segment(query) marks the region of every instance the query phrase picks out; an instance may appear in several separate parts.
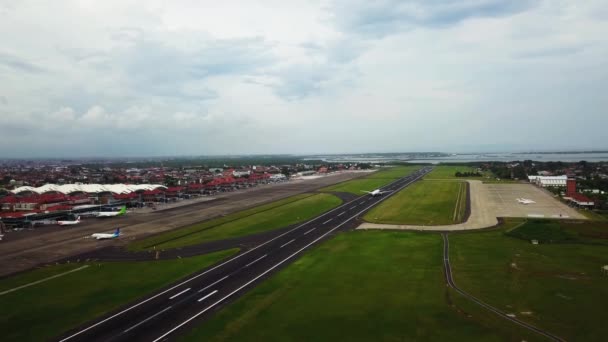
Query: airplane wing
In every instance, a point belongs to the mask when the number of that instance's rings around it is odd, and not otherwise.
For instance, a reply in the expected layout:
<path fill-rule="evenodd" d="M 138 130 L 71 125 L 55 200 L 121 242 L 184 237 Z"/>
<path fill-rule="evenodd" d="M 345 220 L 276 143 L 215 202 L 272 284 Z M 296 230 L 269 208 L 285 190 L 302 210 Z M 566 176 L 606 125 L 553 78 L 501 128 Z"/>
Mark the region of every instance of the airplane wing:
<path fill-rule="evenodd" d="M 359 190 L 362 192 L 369 193 L 367 194 L 373 193 L 371 191 Z"/>

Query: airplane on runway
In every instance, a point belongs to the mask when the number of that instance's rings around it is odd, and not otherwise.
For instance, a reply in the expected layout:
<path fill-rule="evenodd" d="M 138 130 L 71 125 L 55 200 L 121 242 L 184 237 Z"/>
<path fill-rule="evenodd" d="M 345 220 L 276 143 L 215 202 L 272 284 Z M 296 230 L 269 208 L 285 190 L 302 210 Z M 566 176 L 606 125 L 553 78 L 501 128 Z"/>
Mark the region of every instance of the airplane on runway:
<path fill-rule="evenodd" d="M 100 218 L 111 217 L 121 216 L 125 214 L 126 214 L 126 206 L 123 206 L 120 211 L 113 211 L 103 212 L 101 211 L 96 214 L 96 217 Z"/>
<path fill-rule="evenodd" d="M 95 233 L 91 235 L 91 238 L 94 238 L 98 240 L 105 239 L 111 239 L 119 237 L 121 235 L 120 232 L 120 228 L 116 228 L 115 232 L 111 234 L 107 233 Z"/>
<path fill-rule="evenodd" d="M 522 198 L 517 198 L 517 200 L 520 204 L 524 204 L 524 205 L 536 203 L 536 202 L 530 199 Z"/>
<path fill-rule="evenodd" d="M 385 193 L 392 192 L 390 191 L 382 191 L 379 189 L 375 189 L 377 190 L 370 191 L 360 190 L 363 192 L 367 193 L 373 197 L 380 196 L 384 194 Z"/>
<path fill-rule="evenodd" d="M 79 215 L 75 221 L 71 221 L 67 220 L 57 221 L 57 224 L 61 226 L 71 225 L 75 225 L 80 223 L 80 217 Z"/>

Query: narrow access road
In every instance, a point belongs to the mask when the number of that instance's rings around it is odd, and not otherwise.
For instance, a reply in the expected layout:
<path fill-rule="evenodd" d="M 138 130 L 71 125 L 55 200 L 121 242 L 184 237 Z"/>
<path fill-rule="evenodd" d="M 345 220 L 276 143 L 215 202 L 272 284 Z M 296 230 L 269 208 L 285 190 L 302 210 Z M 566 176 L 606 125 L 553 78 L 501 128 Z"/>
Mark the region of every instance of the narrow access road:
<path fill-rule="evenodd" d="M 512 322 L 539 334 L 553 341 L 565 342 L 565 340 L 549 332 L 536 327 L 532 325 L 510 316 L 496 308 L 484 302 L 464 291 L 455 284 L 449 258 L 449 242 L 448 233 L 442 233 L 443 243 L 444 241 L 443 256 L 444 272 L 445 274 L 447 285 L 452 288 L 466 298 L 475 303 L 483 307 L 501 317 Z"/>

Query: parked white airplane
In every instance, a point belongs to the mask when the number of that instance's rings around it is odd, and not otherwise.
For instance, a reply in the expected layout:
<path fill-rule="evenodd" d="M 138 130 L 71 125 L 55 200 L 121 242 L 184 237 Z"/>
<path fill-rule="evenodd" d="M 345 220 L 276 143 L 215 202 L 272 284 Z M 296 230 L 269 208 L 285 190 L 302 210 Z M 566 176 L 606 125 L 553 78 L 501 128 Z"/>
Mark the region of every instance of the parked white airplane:
<path fill-rule="evenodd" d="M 517 198 L 517 200 L 520 204 L 524 204 L 524 205 L 536 203 L 536 202 L 530 199 L 522 198 Z"/>
<path fill-rule="evenodd" d="M 115 232 L 111 234 L 109 233 L 95 233 L 91 235 L 91 238 L 94 238 L 98 240 L 105 239 L 111 239 L 119 237 L 121 235 L 120 232 L 120 228 L 116 228 Z"/>
<path fill-rule="evenodd" d="M 103 212 L 101 211 L 96 214 L 96 217 L 100 218 L 111 217 L 121 216 L 125 214 L 126 214 L 126 206 L 123 206 L 120 211 L 113 211 Z"/>
<path fill-rule="evenodd" d="M 370 191 L 360 190 L 363 192 L 367 193 L 373 197 L 378 196 L 380 196 L 385 193 L 392 192 L 390 191 L 382 191 L 379 189 L 375 189 L 377 190 Z"/>
<path fill-rule="evenodd" d="M 70 225 L 75 225 L 80 223 L 80 217 L 79 215 L 75 221 L 71 221 L 67 220 L 57 221 L 57 224 L 61 226 Z"/>

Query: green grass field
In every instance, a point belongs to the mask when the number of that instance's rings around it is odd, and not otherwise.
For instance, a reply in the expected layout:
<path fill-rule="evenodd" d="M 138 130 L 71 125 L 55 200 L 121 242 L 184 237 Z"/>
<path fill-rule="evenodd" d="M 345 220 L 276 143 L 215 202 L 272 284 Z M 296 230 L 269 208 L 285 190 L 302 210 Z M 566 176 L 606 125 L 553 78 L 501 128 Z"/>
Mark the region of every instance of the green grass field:
<path fill-rule="evenodd" d="M 383 168 L 378 171 L 371 174 L 364 178 L 372 178 L 397 179 L 408 175 L 422 168 L 422 166 L 416 165 L 408 165 L 406 166 L 398 166 Z"/>
<path fill-rule="evenodd" d="M 320 191 L 333 192 L 331 191 L 340 192 L 346 192 L 358 195 L 364 194 L 361 190 L 372 191 L 390 183 L 415 171 L 421 168 L 421 166 L 397 166 L 395 167 L 387 168 L 373 173 L 365 177 L 348 181 L 321 189 Z"/>
<path fill-rule="evenodd" d="M 329 187 L 321 189 L 321 191 L 334 192 L 346 192 L 351 193 L 357 195 L 362 195 L 364 194 L 363 190 L 368 191 L 372 191 L 381 187 L 394 181 L 394 179 L 390 178 L 363 178 L 359 179 L 352 180 Z"/>
<path fill-rule="evenodd" d="M 438 165 L 428 174 L 423 179 L 444 179 L 479 180 L 485 183 L 519 183 L 519 181 L 508 179 L 496 179 L 492 172 L 488 171 L 482 172 L 482 177 L 456 177 L 455 174 L 457 172 L 474 172 L 476 169 L 472 167 L 459 165 Z"/>
<path fill-rule="evenodd" d="M 184 228 L 153 236 L 149 238 L 134 242 L 128 247 L 132 250 L 139 250 L 148 248 L 167 249 L 181 247 L 211 241 L 248 235 L 279 228 L 305 221 L 340 205 L 342 201 L 338 198 L 330 194 L 302 194 L 265 205 L 253 208 Z"/>
<path fill-rule="evenodd" d="M 588 210 L 578 209 L 577 211 L 586 217 L 590 220 L 599 221 L 608 221 L 608 213 L 604 212 L 599 212 Z"/>
<path fill-rule="evenodd" d="M 476 170 L 473 168 L 468 166 L 454 165 L 438 165 L 428 174 L 423 178 L 428 179 L 473 179 L 484 180 L 484 177 L 469 177 L 471 178 L 463 177 L 456 177 L 455 174 L 457 172 L 473 172 Z"/>
<path fill-rule="evenodd" d="M 379 205 L 375 207 L 364 216 L 365 221 L 376 223 L 399 224 L 432 225 L 437 225 L 452 224 L 460 222 L 464 217 L 464 213 L 466 206 L 466 188 L 464 182 L 452 181 L 419 181 L 404 189 Z"/>
<path fill-rule="evenodd" d="M 180 340 L 187 341 L 442 341 L 518 341 L 535 339 L 511 323 L 495 320 L 477 307 L 464 303 L 467 308 L 460 307 L 445 285 L 442 269 L 442 241 L 440 235 L 405 232 L 367 231 L 355 231 L 341 234 L 315 248 L 298 260 L 210 318 Z"/>
<path fill-rule="evenodd" d="M 507 232 L 506 235 L 522 239 L 526 241 L 537 240 L 541 243 L 571 243 L 600 245 L 608 245 L 608 222 L 603 221 L 599 222 L 595 221 L 591 222 L 573 221 L 559 221 L 544 219 L 533 219 L 527 221 L 523 224 Z"/>
<path fill-rule="evenodd" d="M 511 230 L 524 234 L 532 234 L 554 238 L 563 238 L 564 234 L 579 237 L 577 242 L 569 238 L 568 243 L 559 243 L 532 245 L 529 241 L 508 236 L 504 233 L 521 224 L 523 220 L 509 219 L 504 229 L 491 231 L 450 235 L 451 257 L 455 280 L 462 289 L 508 313 L 512 313 L 523 320 L 548 330 L 567 340 L 598 341 L 605 339 L 605 319 L 608 315 L 608 276 L 602 274 L 600 268 L 608 263 L 608 248 L 605 244 L 608 227 L 590 223 L 563 223 L 538 224 L 536 220 Z M 595 235 L 597 245 L 588 244 Z"/>
<path fill-rule="evenodd" d="M 236 253 L 238 249 L 234 249 L 196 257 L 165 261 L 110 263 L 88 263 L 89 267 L 63 276 L 0 296 L 0 331 L 2 331 L 2 341 L 38 341 L 49 340 L 64 332 L 158 289 L 215 263 Z M 51 266 L 0 280 L 0 291 L 6 290 L 86 265 L 82 263 Z"/>

